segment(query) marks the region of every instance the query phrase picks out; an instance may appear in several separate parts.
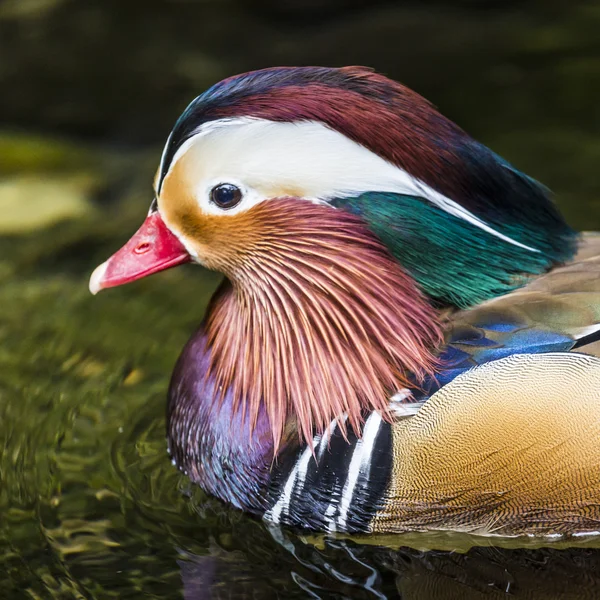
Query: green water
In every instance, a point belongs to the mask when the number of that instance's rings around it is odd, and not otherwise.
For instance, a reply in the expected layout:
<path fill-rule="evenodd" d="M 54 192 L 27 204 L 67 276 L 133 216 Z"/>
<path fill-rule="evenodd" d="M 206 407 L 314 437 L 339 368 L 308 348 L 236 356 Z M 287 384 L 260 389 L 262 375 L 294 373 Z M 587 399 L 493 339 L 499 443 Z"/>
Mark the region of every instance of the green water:
<path fill-rule="evenodd" d="M 198 324 L 219 278 L 191 265 L 92 297 L 86 287 L 91 270 L 116 250 L 141 223 L 151 199 L 150 183 L 162 149 L 155 142 L 193 94 L 218 77 L 269 63 L 370 63 L 416 87 L 479 139 L 555 190 L 559 205 L 575 228 L 600 230 L 600 120 L 597 91 L 600 84 L 600 9 L 596 2 L 570 6 L 556 1 L 543 17 L 534 1 L 527 11 L 484 12 L 475 1 L 452 13 L 439 5 L 396 12 L 390 7 L 304 29 L 287 27 L 287 21 L 269 20 L 269 46 L 247 42 L 248 55 L 223 51 L 227 37 L 216 33 L 209 40 L 222 54 L 195 56 L 187 45 L 179 64 L 170 49 L 180 37 L 176 28 L 161 31 L 164 56 L 153 55 L 151 73 L 133 67 L 143 54 L 126 53 L 131 63 L 93 71 L 94 85 L 80 76 L 71 82 L 75 105 L 58 105 L 60 87 L 49 85 L 43 110 L 30 111 L 31 94 L 11 94 L 2 100 L 22 132 L 6 125 L 0 132 L 0 598 L 185 598 L 189 600 L 232 598 L 381 598 L 471 600 L 482 598 L 579 599 L 600 597 L 600 554 L 595 541 L 568 542 L 494 540 L 475 548 L 471 539 L 447 535 L 419 536 L 370 541 L 298 536 L 292 532 L 272 529 L 204 495 L 172 467 L 165 448 L 165 393 L 178 352 Z M 115 139 L 151 140 L 149 145 L 125 150 L 114 141 L 64 142 L 54 134 L 23 133 L 24 123 L 48 132 L 60 120 L 71 135 L 81 126 L 89 136 L 112 125 Z M 85 9 L 66 2 L 9 1 L 0 12 L 0 27 L 19 10 L 43 10 L 55 3 L 82 34 L 72 42 L 95 44 L 91 24 L 86 31 L 77 19 Z M 46 73 L 31 57 L 36 43 L 56 47 L 40 31 L 27 37 L 28 56 L 17 65 L 43 88 Z M 62 56 L 66 73 L 91 70 L 76 48 Z M 151 32 L 159 31 L 165 14 L 129 12 L 126 19 L 142 20 Z M 134 81 L 127 95 L 111 98 L 106 76 Z M 149 44 L 153 36 L 134 38 L 113 34 L 116 47 Z M 161 98 L 160 68 L 181 78 Z M 234 4 L 208 3 L 218 21 Z M 248 16 L 227 22 L 238 37 Z M 178 2 L 183 20 L 189 20 L 192 3 Z M 104 21 L 104 31 L 121 23 L 121 16 Z M 110 107 L 99 113 L 90 97 Z M 389 39 L 395 51 L 383 48 L 378 39 Z M 31 14 L 23 12 L 28 27 L 33 28 Z M 162 125 L 151 131 L 154 115 Z M 126 116 L 114 116 L 118 104 Z"/>
<path fill-rule="evenodd" d="M 219 277 L 191 265 L 92 297 L 86 288 L 90 271 L 124 241 L 142 219 L 148 199 L 146 191 L 154 162 L 152 152 L 97 158 L 94 175 L 106 188 L 103 194 L 92 198 L 80 216 L 26 232 L 6 234 L 0 238 L 0 565 L 0 593 L 7 598 L 189 598 L 396 598 L 470 598 L 504 597 L 506 590 L 520 598 L 592 598 L 600 596 L 600 551 L 587 548 L 546 550 L 536 547 L 515 550 L 523 542 L 506 541 L 503 548 L 469 548 L 473 540 L 442 535 L 376 541 L 379 545 L 344 540 L 298 537 L 290 532 L 273 530 L 204 495 L 172 467 L 165 448 L 165 394 L 173 364 L 183 344 L 198 323 Z M 140 175 L 123 186 L 113 173 L 134 164 Z M 600 228 L 600 222 L 583 218 L 581 225 Z M 76 175 L 61 173 L 65 185 Z M 106 203 L 105 193 L 115 197 Z M 398 549 L 385 549 L 388 542 Z"/>

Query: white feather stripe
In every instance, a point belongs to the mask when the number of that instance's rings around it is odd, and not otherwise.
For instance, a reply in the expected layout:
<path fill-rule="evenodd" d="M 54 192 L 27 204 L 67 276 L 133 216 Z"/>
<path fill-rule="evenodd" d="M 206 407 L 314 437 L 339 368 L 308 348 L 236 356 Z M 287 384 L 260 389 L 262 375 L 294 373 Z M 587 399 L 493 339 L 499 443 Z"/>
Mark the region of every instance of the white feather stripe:
<path fill-rule="evenodd" d="M 329 444 L 331 437 L 335 431 L 338 424 L 338 420 L 334 419 L 330 424 L 323 434 L 322 438 L 317 447 L 317 461 L 321 460 Z M 347 414 L 344 414 L 341 418 L 341 422 L 345 423 L 347 419 Z"/>
<path fill-rule="evenodd" d="M 405 418 L 413 416 L 418 413 L 421 408 L 424 404 L 424 401 L 418 401 L 420 402 L 400 403 L 395 403 L 391 404 L 391 408 L 396 418 Z"/>
<path fill-rule="evenodd" d="M 327 525 L 327 531 L 331 533 L 336 533 L 336 523 L 334 517 L 336 510 L 337 505 L 332 501 L 328 506 L 325 512 L 325 518 Z"/>
<path fill-rule="evenodd" d="M 346 527 L 348 513 L 356 486 L 360 477 L 368 478 L 370 470 L 372 454 L 378 434 L 380 430 L 382 419 L 379 413 L 373 412 L 368 418 L 364 426 L 362 438 L 358 440 L 351 460 L 345 485 L 342 493 L 337 520 L 337 524 L 343 532 Z"/>
<path fill-rule="evenodd" d="M 166 175 L 181 158 L 188 155 L 192 158 L 186 166 L 188 180 L 185 184 L 207 214 L 232 215 L 242 212 L 261 202 L 272 198 L 292 195 L 316 202 L 326 202 L 331 199 L 357 196 L 366 192 L 387 192 L 422 197 L 448 213 L 464 220 L 506 242 L 534 252 L 539 251 L 500 233 L 455 201 L 445 196 L 390 162 L 340 133 L 317 121 L 287 122 L 274 122 L 264 119 L 241 117 L 208 122 L 202 125 L 193 136 L 184 142 L 175 154 Z M 232 183 L 242 190 L 244 198 L 237 207 L 224 211 L 210 202 L 210 190 L 219 183 Z"/>
<path fill-rule="evenodd" d="M 304 450 L 294 466 L 275 505 L 268 511 L 264 514 L 264 519 L 276 523 L 280 523 L 282 514 L 288 514 L 294 491 L 297 486 L 300 492 L 304 484 L 309 463 L 312 456 L 312 451 L 311 446 L 307 446 Z M 318 444 L 321 437 L 317 435 L 313 440 L 313 447 Z"/>
<path fill-rule="evenodd" d="M 584 338 L 595 333 L 600 330 L 600 322 L 592 325 L 583 327 L 575 328 L 570 328 L 569 332 L 575 340 L 580 340 L 578 339 Z"/>

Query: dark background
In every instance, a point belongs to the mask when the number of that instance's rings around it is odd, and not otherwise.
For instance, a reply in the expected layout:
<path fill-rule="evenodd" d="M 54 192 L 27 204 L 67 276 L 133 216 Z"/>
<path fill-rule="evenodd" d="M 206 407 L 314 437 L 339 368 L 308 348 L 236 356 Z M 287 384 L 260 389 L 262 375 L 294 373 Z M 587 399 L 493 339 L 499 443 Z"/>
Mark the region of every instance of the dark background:
<path fill-rule="evenodd" d="M 559 192 L 565 209 L 576 225 L 585 226 L 588 210 L 599 223 L 600 178 L 596 174 L 600 156 L 597 142 L 600 124 L 600 9 L 597 2 L 464 0 L 460 2 L 360 0 L 3 0 L 0 5 L 0 128 L 62 136 L 110 147 L 129 148 L 149 145 L 158 152 L 176 118 L 189 101 L 213 83 L 231 74 L 272 65 L 369 65 L 417 90 L 472 134 Z"/>

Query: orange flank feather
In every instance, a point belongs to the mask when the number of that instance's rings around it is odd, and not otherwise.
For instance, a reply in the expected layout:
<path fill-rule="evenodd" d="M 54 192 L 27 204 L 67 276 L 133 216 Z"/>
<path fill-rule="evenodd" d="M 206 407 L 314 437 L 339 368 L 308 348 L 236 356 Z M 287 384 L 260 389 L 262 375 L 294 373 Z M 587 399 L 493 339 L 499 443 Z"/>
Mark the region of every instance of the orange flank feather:
<path fill-rule="evenodd" d="M 443 339 L 435 311 L 383 245 L 356 216 L 328 207 L 296 199 L 277 199 L 264 202 L 238 215 L 222 216 L 195 215 L 177 219 L 178 228 L 197 241 L 199 251 L 210 246 L 210 255 L 198 254 L 204 264 L 224 272 L 228 278 L 213 299 L 207 315 L 206 330 L 212 355 L 208 375 L 214 377 L 218 390 L 230 389 L 255 423 L 261 402 L 266 406 L 276 448 L 291 417 L 295 417 L 301 439 L 310 441 L 314 432 L 322 432 L 332 420 L 347 413 L 350 426 L 358 432 L 364 410 L 377 410 L 389 418 L 389 395 L 409 385 L 409 372 L 418 380 L 435 369 L 434 351 Z M 340 420 L 339 425 L 345 432 L 345 423 Z"/>

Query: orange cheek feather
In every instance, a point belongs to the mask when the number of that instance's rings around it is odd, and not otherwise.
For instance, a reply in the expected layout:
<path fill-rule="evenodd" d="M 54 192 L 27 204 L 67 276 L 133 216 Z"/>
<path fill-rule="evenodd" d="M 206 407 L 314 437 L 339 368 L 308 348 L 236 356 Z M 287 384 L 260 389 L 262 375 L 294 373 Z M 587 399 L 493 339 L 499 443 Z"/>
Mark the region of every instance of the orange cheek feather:
<path fill-rule="evenodd" d="M 186 178 L 182 173 L 185 169 L 185 163 L 182 159 L 175 165 L 163 183 L 159 203 L 160 211 L 167 225 L 184 239 L 186 246 L 194 252 L 199 262 L 205 267 L 222 272 L 228 276 L 232 277 L 237 266 L 240 266 L 245 254 L 260 240 L 260 226 L 252 210 L 246 211 L 232 215 L 216 215 L 204 213 L 194 197 Z"/>

